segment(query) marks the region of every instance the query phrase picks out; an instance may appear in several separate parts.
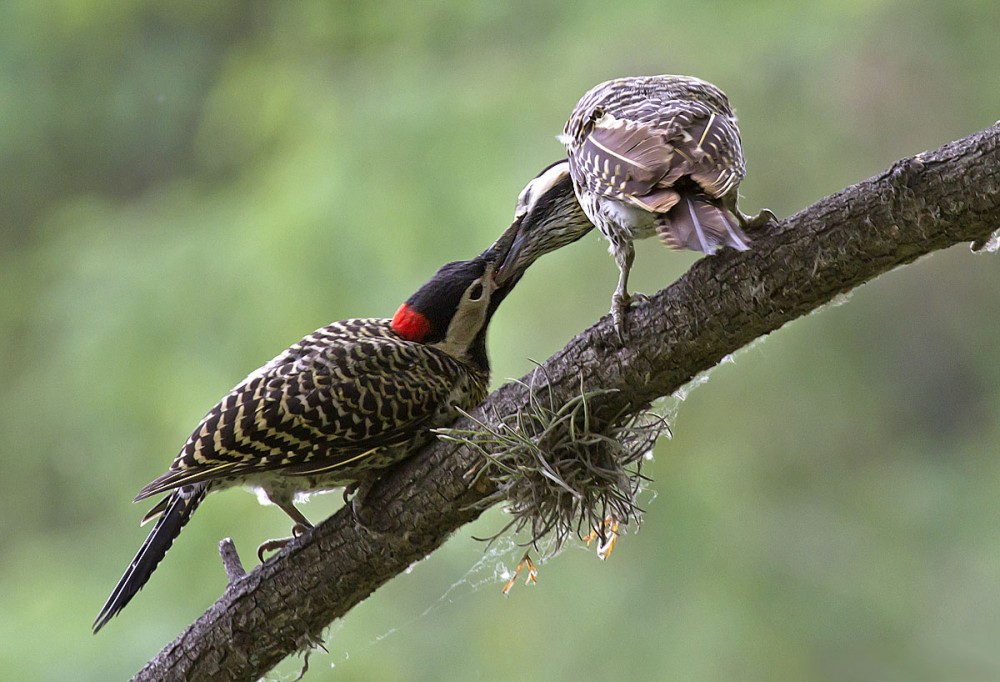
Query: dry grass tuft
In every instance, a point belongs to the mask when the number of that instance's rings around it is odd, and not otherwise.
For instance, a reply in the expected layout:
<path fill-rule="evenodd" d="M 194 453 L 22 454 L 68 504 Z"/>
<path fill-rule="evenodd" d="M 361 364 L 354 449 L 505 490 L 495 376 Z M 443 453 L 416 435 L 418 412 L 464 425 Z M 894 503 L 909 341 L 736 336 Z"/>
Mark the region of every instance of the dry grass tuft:
<path fill-rule="evenodd" d="M 580 393 L 564 404 L 556 405 L 551 392 L 541 396 L 529 385 L 530 403 L 528 409 L 506 419 L 496 419 L 500 426 L 494 427 L 472 418 L 478 428 L 469 430 L 441 429 L 436 432 L 445 439 L 461 442 L 479 451 L 485 459 L 485 465 L 476 469 L 475 478 L 486 475 L 495 483 L 497 491 L 481 502 L 484 507 L 503 502 L 513 519 L 490 540 L 494 540 L 513 528 L 515 534 L 530 528 L 530 544 L 536 547 L 542 538 L 552 538 L 556 552 L 571 534 L 587 542 L 596 536 L 604 546 L 614 540 L 618 527 L 640 522 L 642 510 L 637 504 L 637 497 L 649 480 L 641 474 L 642 463 L 660 435 L 670 432 L 666 419 L 647 411 L 631 414 L 620 414 L 600 424 L 593 417 L 590 403 L 611 392 L 603 389 L 586 391 L 581 382 Z"/>

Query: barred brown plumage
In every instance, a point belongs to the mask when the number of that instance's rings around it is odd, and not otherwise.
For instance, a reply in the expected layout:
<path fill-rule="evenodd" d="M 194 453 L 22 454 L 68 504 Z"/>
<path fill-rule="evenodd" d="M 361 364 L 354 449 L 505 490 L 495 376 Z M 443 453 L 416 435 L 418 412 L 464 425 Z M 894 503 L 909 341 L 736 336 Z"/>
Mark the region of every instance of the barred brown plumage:
<path fill-rule="evenodd" d="M 515 226 L 499 242 L 477 258 L 445 265 L 389 319 L 350 319 L 328 325 L 303 338 L 240 382 L 201 420 L 167 471 L 140 491 L 135 500 L 169 492 L 142 520 L 160 517 L 94 622 L 95 633 L 120 611 L 145 584 L 193 512 L 208 493 L 236 485 L 256 487 L 292 518 L 298 528 L 309 528 L 309 522 L 293 505 L 297 493 L 325 490 L 373 479 L 379 471 L 409 455 L 430 438 L 430 429 L 448 424 L 461 410 L 470 410 L 486 398 L 489 378 L 486 333 L 492 315 L 519 277 L 498 284 L 494 277 L 496 262 L 506 254 Z"/>
<path fill-rule="evenodd" d="M 566 147 L 570 173 L 581 208 L 608 240 L 621 275 L 612 300 L 612 312 L 620 335 L 624 333 L 624 314 L 630 301 L 626 283 L 634 257 L 633 240 L 657 234 L 668 247 L 712 253 L 723 245 L 746 251 L 750 242 L 742 228 L 756 227 L 775 217 L 766 208 L 753 218 L 740 213 L 736 206 L 739 186 L 746 173 L 737 120 L 724 93 L 711 83 L 689 76 L 663 75 L 614 79 L 595 86 L 580 99 L 565 126 L 561 140 Z"/>
<path fill-rule="evenodd" d="M 515 207 L 515 220 L 517 231 L 506 257 L 498 267 L 497 282 L 505 283 L 508 277 L 519 276 L 540 256 L 569 244 L 579 239 L 594 227 L 582 209 L 575 195 L 567 161 L 563 160 L 549 165 L 527 184 L 520 194 Z"/>

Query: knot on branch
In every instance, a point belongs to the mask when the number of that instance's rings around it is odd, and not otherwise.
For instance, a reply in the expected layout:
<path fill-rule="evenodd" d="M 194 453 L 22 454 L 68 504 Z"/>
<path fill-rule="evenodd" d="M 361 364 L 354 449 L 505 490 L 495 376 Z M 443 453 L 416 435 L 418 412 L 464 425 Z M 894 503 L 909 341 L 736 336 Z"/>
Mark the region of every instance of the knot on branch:
<path fill-rule="evenodd" d="M 911 223 L 919 228 L 928 216 L 928 200 L 923 196 L 924 176 L 926 169 L 922 153 L 897 161 L 884 175 L 888 184 L 888 191 L 882 194 L 882 200 L 891 216 L 894 229 L 898 230 L 896 223 Z"/>
<path fill-rule="evenodd" d="M 232 585 L 243 579 L 247 574 L 231 537 L 226 537 L 219 542 L 219 550 L 227 576 L 229 585 Z"/>

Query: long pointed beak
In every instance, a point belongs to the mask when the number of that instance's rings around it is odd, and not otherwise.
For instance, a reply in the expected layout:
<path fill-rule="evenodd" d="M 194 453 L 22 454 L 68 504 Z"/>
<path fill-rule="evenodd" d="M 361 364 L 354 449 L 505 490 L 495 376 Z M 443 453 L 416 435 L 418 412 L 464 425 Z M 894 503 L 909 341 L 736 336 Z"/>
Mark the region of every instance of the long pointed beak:
<path fill-rule="evenodd" d="M 518 216 L 496 242 L 494 248 L 500 245 L 503 250 L 503 254 L 499 258 L 494 280 L 499 287 L 519 278 L 523 271 L 518 268 L 518 262 L 526 243 L 525 233 L 521 229 L 524 216 Z"/>

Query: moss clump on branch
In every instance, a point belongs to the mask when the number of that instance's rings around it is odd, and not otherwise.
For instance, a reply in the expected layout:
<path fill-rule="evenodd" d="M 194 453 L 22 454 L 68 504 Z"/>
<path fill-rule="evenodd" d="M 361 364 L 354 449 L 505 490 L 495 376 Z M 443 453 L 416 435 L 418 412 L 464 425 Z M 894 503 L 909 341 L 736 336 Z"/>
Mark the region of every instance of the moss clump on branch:
<path fill-rule="evenodd" d="M 530 544 L 536 546 L 544 538 L 552 538 L 556 551 L 571 534 L 585 541 L 597 536 L 602 547 L 613 540 L 619 526 L 640 522 L 642 511 L 636 500 L 649 479 L 640 473 L 644 457 L 650 452 L 659 436 L 670 431 L 665 419 L 646 410 L 631 414 L 621 413 L 609 420 L 597 420 L 592 409 L 593 403 L 613 391 L 601 389 L 586 391 L 581 383 L 579 393 L 559 406 L 550 391 L 541 395 L 530 385 L 528 408 L 505 418 L 495 414 L 496 427 L 471 417 L 476 429 L 441 429 L 436 432 L 443 438 L 464 443 L 480 452 L 485 461 L 470 474 L 477 478 L 488 475 L 497 490 L 478 503 L 485 508 L 501 502 L 513 518 L 490 541 L 512 529 L 515 534 L 530 528 Z"/>

